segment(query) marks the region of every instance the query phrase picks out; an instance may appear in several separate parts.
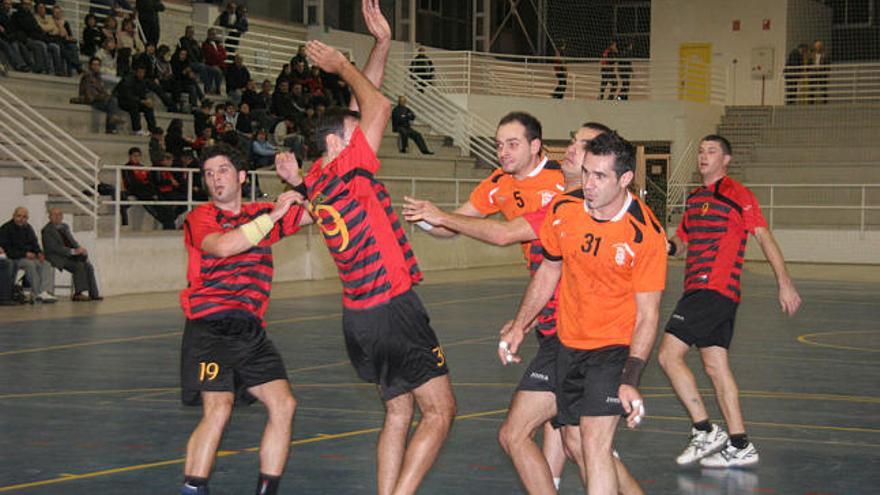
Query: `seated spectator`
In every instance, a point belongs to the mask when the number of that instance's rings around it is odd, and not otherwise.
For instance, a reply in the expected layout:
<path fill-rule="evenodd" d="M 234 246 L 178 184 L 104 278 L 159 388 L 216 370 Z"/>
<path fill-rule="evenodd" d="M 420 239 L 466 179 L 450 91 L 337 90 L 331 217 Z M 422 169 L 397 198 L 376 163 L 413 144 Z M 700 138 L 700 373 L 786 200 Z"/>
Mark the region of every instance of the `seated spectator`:
<path fill-rule="evenodd" d="M 311 68 L 310 75 L 303 80 L 303 89 L 306 89 L 312 104 L 314 106 L 320 103 L 321 104 L 327 105 L 327 101 L 323 83 L 322 70 L 316 65 Z"/>
<path fill-rule="evenodd" d="M 215 85 L 209 88 L 206 81 L 205 93 L 219 95 L 220 89 L 221 78 L 226 69 L 226 58 L 227 54 L 223 42 L 223 37 L 215 28 L 209 28 L 208 33 L 208 37 L 202 45 L 202 53 L 207 67 L 212 68 L 216 76 Z"/>
<path fill-rule="evenodd" d="M 47 38 L 43 39 L 46 42 L 48 51 L 53 63 L 55 75 L 65 77 L 69 76 L 69 72 L 68 65 L 64 59 L 63 54 L 61 33 L 52 18 L 48 13 L 46 5 L 39 1 L 36 5 L 34 15 L 39 26 Z"/>
<path fill-rule="evenodd" d="M 142 131 L 141 124 L 140 114 L 144 114 L 149 130 L 157 127 L 153 108 L 154 104 L 148 95 L 148 83 L 145 79 L 146 69 L 142 67 L 138 67 L 135 71 L 124 78 L 117 86 L 115 90 L 118 99 L 119 107 L 129 113 L 131 119 L 132 133 L 136 135 L 140 135 L 144 136 L 149 135 L 149 131 Z"/>
<path fill-rule="evenodd" d="M 195 38 L 195 32 L 194 27 L 190 25 L 185 28 L 185 35 L 179 39 L 178 46 L 187 51 L 187 58 L 192 69 L 200 78 L 205 88 L 205 92 L 211 92 L 209 88 L 219 87 L 223 72 L 215 67 L 208 67 L 204 62 L 204 58 L 200 44 Z"/>
<path fill-rule="evenodd" d="M 293 83 L 300 82 L 300 83 L 304 82 L 309 75 L 305 60 L 297 59 L 291 66 L 291 71 L 290 78 Z"/>
<path fill-rule="evenodd" d="M 63 222 L 63 212 L 58 208 L 50 208 L 49 213 L 49 222 L 42 228 L 41 235 L 46 259 L 57 269 L 71 272 L 73 280 L 73 301 L 89 301 L 101 300 L 93 266 L 89 260 L 87 250 L 76 241 L 68 225 Z"/>
<path fill-rule="evenodd" d="M 187 149 L 191 149 L 193 141 L 191 137 L 183 135 L 183 120 L 176 118 L 170 121 L 165 137 L 165 151 L 170 152 L 176 161 L 183 153 Z"/>
<path fill-rule="evenodd" d="M 140 54 L 145 52 L 146 48 L 135 29 L 134 22 L 130 18 L 126 18 L 122 23 L 122 28 L 117 34 L 117 66 L 120 76 L 124 76 L 130 72 L 131 68 L 132 60 Z"/>
<path fill-rule="evenodd" d="M 194 148 L 189 147 L 185 147 L 180 155 L 174 161 L 174 167 L 187 170 L 199 170 L 199 165 L 196 159 Z M 209 199 L 199 172 L 195 172 L 191 174 L 192 178 L 192 199 L 196 201 L 204 201 Z"/>
<path fill-rule="evenodd" d="M 201 152 L 202 149 L 207 146 L 212 146 L 217 143 L 214 138 L 214 127 L 210 126 L 203 127 L 201 135 L 194 140 L 192 145 L 193 149 L 197 152 Z"/>
<path fill-rule="evenodd" d="M 80 46 L 80 51 L 85 55 L 89 57 L 94 57 L 98 50 L 104 44 L 105 35 L 102 29 L 97 25 L 97 17 L 90 13 L 85 16 L 85 26 L 83 30 Z"/>
<path fill-rule="evenodd" d="M 244 88 L 241 95 L 241 103 L 247 103 L 252 113 L 255 109 L 255 105 L 258 109 L 263 107 L 263 103 L 260 99 L 257 89 L 256 83 L 253 79 L 249 79 Z"/>
<path fill-rule="evenodd" d="M 166 152 L 164 140 L 164 131 L 161 127 L 157 127 L 150 129 L 150 138 L 148 148 L 150 163 L 155 167 L 162 166 L 158 163 L 162 161 Z"/>
<path fill-rule="evenodd" d="M 274 164 L 274 158 L 278 150 L 275 146 L 268 141 L 268 135 L 266 129 L 259 129 L 256 134 L 256 138 L 252 143 L 251 153 L 253 158 L 252 161 L 255 168 L 260 168 L 270 166 Z"/>
<path fill-rule="evenodd" d="M 250 141 L 254 139 L 254 120 L 248 104 L 246 103 L 242 103 L 239 108 L 238 114 L 235 120 L 235 128 L 238 133 Z"/>
<path fill-rule="evenodd" d="M 237 120 L 239 115 L 238 108 L 236 104 L 230 101 L 225 104 L 225 106 L 223 118 L 224 124 L 228 124 L 235 128 L 237 124 Z"/>
<path fill-rule="evenodd" d="M 309 94 L 305 93 L 302 83 L 298 82 L 294 82 L 291 87 L 290 91 L 294 109 L 295 111 L 300 117 L 306 113 L 307 109 L 313 106 L 313 103 Z"/>
<path fill-rule="evenodd" d="M 194 129 L 196 136 L 201 136 L 204 128 L 208 127 L 212 127 L 211 118 L 212 117 L 211 110 L 214 103 L 208 99 L 203 99 L 198 107 L 193 107 L 192 112 L 194 119 Z"/>
<path fill-rule="evenodd" d="M 249 72 L 243 63 L 243 57 L 240 55 L 235 55 L 233 65 L 227 67 L 226 72 L 226 93 L 230 100 L 237 104 L 241 103 L 241 95 L 251 77 Z"/>
<path fill-rule="evenodd" d="M 179 46 L 171 58 L 170 64 L 172 72 L 181 92 L 188 94 L 189 104 L 191 109 L 197 108 L 200 102 L 205 96 L 198 84 L 198 77 L 189 58 L 190 54 L 188 50 Z"/>
<path fill-rule="evenodd" d="M 11 66 L 15 71 L 28 71 L 31 69 L 22 54 L 22 49 L 13 31 L 12 16 L 12 0 L 2 0 L 0 3 L 0 62 L 4 62 Z M 0 276 L 0 286 L 4 281 Z"/>
<path fill-rule="evenodd" d="M 52 35 L 59 45 L 61 49 L 61 55 L 63 60 L 67 65 L 66 69 L 69 74 L 74 72 L 78 74 L 83 72 L 77 40 L 70 25 L 64 17 L 62 9 L 60 5 L 53 5 L 51 19 L 56 28 L 56 32 Z"/>
<path fill-rule="evenodd" d="M 60 69 L 60 49 L 50 55 L 49 42 L 48 36 L 42 28 L 35 17 L 33 0 L 22 0 L 17 9 L 11 16 L 12 33 L 14 33 L 21 49 L 21 54 L 34 73 L 53 74 Z M 56 68 L 56 61 L 59 62 Z"/>
<path fill-rule="evenodd" d="M 154 172 L 152 179 L 156 185 L 156 188 L 159 200 L 164 201 L 186 201 L 187 195 L 185 174 L 175 172 L 167 170 L 160 170 Z M 172 229 L 176 227 L 175 223 L 178 216 L 186 210 L 186 205 L 160 205 L 156 207 L 161 213 L 166 222 L 170 222 Z M 158 163 L 154 166 L 162 168 L 169 168 L 173 167 L 173 156 L 169 153 L 163 153 Z M 165 230 L 172 230 L 165 226 L 165 222 L 162 223 Z"/>
<path fill-rule="evenodd" d="M 0 246 L 8 258 L 13 261 L 14 273 L 21 269 L 25 269 L 25 276 L 37 301 L 47 303 L 53 303 L 58 300 L 54 295 L 54 270 L 51 264 L 45 260 L 45 256 L 40 247 L 35 231 L 28 223 L 29 213 L 26 207 L 17 207 L 14 211 L 12 219 L 0 227 Z"/>
<path fill-rule="evenodd" d="M 286 82 L 288 84 L 288 88 L 292 81 L 291 64 L 284 64 L 279 74 L 276 78 L 275 85 L 276 91 L 282 83 L 282 82 Z"/>
<path fill-rule="evenodd" d="M 392 128 L 393 132 L 397 132 L 399 136 L 399 151 L 402 153 L 407 153 L 408 139 L 413 139 L 422 154 L 431 155 L 433 154 L 427 147 L 425 142 L 421 134 L 412 128 L 411 124 L 416 118 L 414 112 L 406 106 L 406 98 L 402 95 L 398 97 L 398 105 L 392 110 Z"/>
<path fill-rule="evenodd" d="M 309 71 L 308 60 L 305 53 L 305 45 L 300 45 L 297 49 L 297 53 L 291 58 L 290 63 L 290 67 L 296 66 L 298 62 L 303 62 L 305 71 Z"/>
<path fill-rule="evenodd" d="M 15 277 L 14 263 L 8 259 L 3 249 L 0 246 L 0 306 L 5 306 L 16 305 L 17 303 L 13 298 L 14 279 Z"/>
<path fill-rule="evenodd" d="M 126 196 L 133 196 L 140 201 L 155 201 L 159 199 L 158 192 L 152 178 L 150 170 L 141 164 L 141 152 L 140 148 L 134 147 L 129 149 L 129 159 L 125 166 L 133 168 L 123 170 L 122 175 Z M 167 210 L 154 205 L 142 205 L 146 211 L 158 221 L 160 222 L 165 230 L 174 230 L 174 219 Z"/>
<path fill-rule="evenodd" d="M 215 105 L 214 112 L 211 118 L 211 122 L 215 130 L 215 134 L 219 136 L 223 133 L 225 125 L 226 105 L 222 103 L 218 103 L 220 104 Z"/>
<path fill-rule="evenodd" d="M 118 36 L 119 28 L 118 21 L 112 15 L 108 15 L 103 19 L 101 30 L 105 40 L 108 39 L 112 39 L 114 43 L 118 44 Z"/>
<path fill-rule="evenodd" d="M 119 109 L 117 100 L 105 87 L 101 72 L 101 60 L 94 56 L 89 63 L 89 70 L 81 76 L 79 87 L 79 97 L 82 102 L 90 105 L 94 108 L 101 111 L 106 112 L 105 128 L 105 132 L 109 134 L 113 134 L 117 132 L 116 125 L 116 118 L 115 114 Z"/>
<path fill-rule="evenodd" d="M 101 67 L 101 77 L 106 84 L 111 87 L 115 87 L 121 79 L 118 75 L 116 63 L 117 59 L 115 39 L 111 38 L 105 38 L 104 42 L 101 48 L 97 53 L 95 57 L 100 61 Z"/>
<path fill-rule="evenodd" d="M 305 137 L 293 120 L 288 118 L 280 121 L 275 127 L 273 131 L 273 137 L 277 146 L 291 150 L 297 156 L 301 163 L 306 154 L 307 149 L 305 145 Z"/>

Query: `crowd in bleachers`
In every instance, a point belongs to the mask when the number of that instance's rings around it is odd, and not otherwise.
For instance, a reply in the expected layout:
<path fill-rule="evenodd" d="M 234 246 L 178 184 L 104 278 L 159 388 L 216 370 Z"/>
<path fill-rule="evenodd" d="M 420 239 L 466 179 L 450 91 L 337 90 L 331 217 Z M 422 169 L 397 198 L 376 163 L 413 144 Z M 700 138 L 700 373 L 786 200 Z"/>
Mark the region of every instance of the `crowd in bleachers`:
<path fill-rule="evenodd" d="M 247 8 L 230 0 L 203 41 L 196 38 L 194 26 L 187 26 L 175 46 L 156 45 L 159 35 L 158 12 L 164 9 L 160 0 L 138 2 L 134 10 L 123 0 L 111 0 L 106 11 L 94 8 L 83 18 L 83 28 L 78 39 L 64 19 L 62 9 L 51 0 L 41 2 L 0 0 L 0 58 L 14 70 L 65 76 L 80 74 L 79 94 L 71 102 L 85 104 L 107 113 L 105 132 L 116 134 L 127 113 L 133 135 L 152 136 L 159 148 L 150 152 L 151 165 L 183 166 L 205 146 L 219 140 L 239 147 L 251 157 L 251 169 L 270 166 L 275 153 L 281 148 L 293 151 L 302 160 L 312 155 L 311 141 L 315 124 L 329 106 L 347 106 L 352 95 L 342 79 L 308 65 L 302 46 L 274 80 L 255 81 L 238 50 L 239 38 L 248 31 Z M 186 187 L 184 176 L 144 174 L 138 186 L 132 174 L 126 174 L 126 190 L 141 199 L 167 199 L 178 196 Z M 175 119 L 166 131 L 157 127 L 156 112 L 159 100 L 168 112 L 193 113 L 194 128 L 184 130 L 182 120 Z M 173 228 L 172 210 L 149 209 L 165 228 Z M 161 158 L 170 153 L 170 161 Z"/>

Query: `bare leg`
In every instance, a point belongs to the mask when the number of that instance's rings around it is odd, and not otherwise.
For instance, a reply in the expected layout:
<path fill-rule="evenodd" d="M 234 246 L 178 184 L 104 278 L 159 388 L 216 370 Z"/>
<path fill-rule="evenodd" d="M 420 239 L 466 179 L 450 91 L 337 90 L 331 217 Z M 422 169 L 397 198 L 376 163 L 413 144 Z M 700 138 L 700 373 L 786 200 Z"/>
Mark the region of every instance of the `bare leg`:
<path fill-rule="evenodd" d="M 616 427 L 620 416 L 582 416 L 580 420 L 580 427 L 584 457 L 587 469 L 587 495 L 616 495 L 618 491 L 617 477 L 614 465 L 614 457 L 612 453 L 612 445 Z"/>
<path fill-rule="evenodd" d="M 192 477 L 208 478 L 213 466 L 216 452 L 219 446 L 223 432 L 231 414 L 234 400 L 234 394 L 230 392 L 202 392 L 203 410 L 203 417 L 191 435 L 187 445 L 187 454 L 185 463 L 184 474 Z"/>
<path fill-rule="evenodd" d="M 587 482 L 586 467 L 583 454 L 580 431 L 578 427 L 565 427 L 561 430 L 563 433 L 563 438 L 568 456 L 578 465 L 581 481 L 584 487 L 587 487 Z M 644 492 L 621 460 L 615 456 L 613 460 L 615 472 L 618 482 L 618 492 L 622 495 L 644 495 Z"/>
<path fill-rule="evenodd" d="M 529 494 L 552 494 L 556 492 L 550 467 L 541 450 L 534 441 L 536 429 L 556 415 L 556 404 L 554 394 L 549 392 L 521 391 L 514 394 L 508 414 L 499 432 L 499 442 L 503 449 L 512 460 L 522 482 Z M 564 455 L 560 449 L 559 456 L 564 464 Z M 551 433 L 557 435 L 551 428 Z"/>
<path fill-rule="evenodd" d="M 399 476 L 406 448 L 406 440 L 411 424 L 413 413 L 413 397 L 411 393 L 406 393 L 385 402 L 386 413 L 383 428 L 379 436 L 377 447 L 378 462 L 377 467 L 378 495 L 389 495 L 393 492 Z"/>
<path fill-rule="evenodd" d="M 554 428 L 550 421 L 544 422 L 542 446 L 542 452 L 548 464 L 555 483 L 555 479 L 561 479 L 566 461 L 566 454 L 564 449 L 561 429 Z"/>
<path fill-rule="evenodd" d="M 744 423 L 739 400 L 739 391 L 728 360 L 728 350 L 722 347 L 713 346 L 699 349 L 706 373 L 712 381 L 716 394 L 717 401 L 728 427 L 728 431 L 732 434 L 740 434 L 745 433 Z"/>
<path fill-rule="evenodd" d="M 268 416 L 260 446 L 260 473 L 272 476 L 279 476 L 283 473 L 288 457 L 292 432 L 292 423 L 296 407 L 296 402 L 290 391 L 290 383 L 286 380 L 275 380 L 248 389 L 249 393 L 258 399 L 267 408 Z"/>
<path fill-rule="evenodd" d="M 708 414 L 698 390 L 694 376 L 683 359 L 689 348 L 686 344 L 673 335 L 666 333 L 663 338 L 658 354 L 658 360 L 662 368 L 669 379 L 676 394 L 687 410 L 692 422 L 698 422 L 708 419 Z"/>
<path fill-rule="evenodd" d="M 444 375 L 432 379 L 416 389 L 412 391 L 421 413 L 421 419 L 406 449 L 403 465 L 393 493 L 395 495 L 405 495 L 414 494 L 425 475 L 435 460 L 448 434 L 455 416 L 455 402 L 448 376 Z"/>

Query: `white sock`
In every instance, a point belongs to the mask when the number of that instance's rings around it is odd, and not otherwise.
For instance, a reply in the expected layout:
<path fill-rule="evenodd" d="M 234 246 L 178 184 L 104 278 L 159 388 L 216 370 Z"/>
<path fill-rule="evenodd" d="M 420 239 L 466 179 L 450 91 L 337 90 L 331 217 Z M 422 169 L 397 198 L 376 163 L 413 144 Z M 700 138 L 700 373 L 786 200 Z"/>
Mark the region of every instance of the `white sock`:
<path fill-rule="evenodd" d="M 559 477 L 554 477 L 553 479 L 555 487 L 558 493 L 560 486 L 561 482 L 561 478 Z"/>

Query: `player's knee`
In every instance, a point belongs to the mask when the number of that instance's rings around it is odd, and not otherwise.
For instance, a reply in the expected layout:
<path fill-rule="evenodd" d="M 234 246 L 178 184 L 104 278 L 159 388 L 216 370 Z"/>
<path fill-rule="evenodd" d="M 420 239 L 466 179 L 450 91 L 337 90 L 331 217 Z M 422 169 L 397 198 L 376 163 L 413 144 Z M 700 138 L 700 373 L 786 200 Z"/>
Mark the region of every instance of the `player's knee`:
<path fill-rule="evenodd" d="M 668 348 L 661 346 L 658 352 L 658 363 L 660 364 L 661 368 L 667 371 L 680 361 L 682 361 L 682 359 L 679 355 Z"/>
<path fill-rule="evenodd" d="M 223 428 L 230 417 L 232 412 L 234 400 L 230 398 L 229 400 L 223 399 L 213 400 L 206 404 L 203 413 L 203 419 L 212 425 Z"/>
<path fill-rule="evenodd" d="M 429 408 L 422 410 L 423 420 L 428 420 L 434 423 L 438 427 L 448 430 L 451 426 L 454 420 L 456 413 L 456 405 L 454 399 L 449 399 L 451 400 L 432 404 Z"/>
<path fill-rule="evenodd" d="M 275 417 L 288 421 L 291 421 L 295 413 L 297 404 L 295 399 L 291 394 L 287 394 L 269 403 L 268 405 L 269 413 Z"/>
<path fill-rule="evenodd" d="M 721 379 L 725 376 L 725 371 L 724 367 L 721 363 L 717 363 L 712 361 L 706 360 L 703 364 L 705 372 L 713 382 Z"/>

